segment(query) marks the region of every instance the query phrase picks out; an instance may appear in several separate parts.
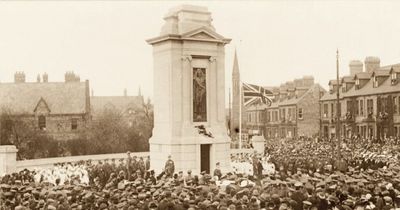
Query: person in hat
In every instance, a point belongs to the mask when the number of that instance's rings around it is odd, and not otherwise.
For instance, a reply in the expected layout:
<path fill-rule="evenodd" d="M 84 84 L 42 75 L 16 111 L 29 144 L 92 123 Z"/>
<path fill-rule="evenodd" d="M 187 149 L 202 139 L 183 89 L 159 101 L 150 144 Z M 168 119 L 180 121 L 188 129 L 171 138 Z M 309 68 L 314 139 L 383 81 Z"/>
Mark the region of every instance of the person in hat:
<path fill-rule="evenodd" d="M 295 201 L 296 201 L 296 205 L 294 206 L 294 210 L 302 210 L 303 203 L 307 198 L 302 189 L 303 184 L 301 182 L 297 182 L 293 185 L 295 186 L 295 190 L 291 196 L 291 199 Z"/>
<path fill-rule="evenodd" d="M 165 171 L 165 175 L 169 178 L 173 178 L 172 177 L 174 173 L 175 169 L 174 161 L 172 160 L 172 156 L 170 155 L 169 154 L 168 159 L 165 164 L 164 171 Z"/>
<path fill-rule="evenodd" d="M 216 164 L 216 168 L 214 169 L 213 176 L 219 177 L 218 178 L 219 181 L 222 175 L 222 173 L 220 167 L 220 162 L 217 162 Z"/>
<path fill-rule="evenodd" d="M 127 152 L 126 165 L 126 171 L 127 177 L 130 177 L 133 171 L 132 164 L 133 160 L 131 156 L 130 151 Z"/>

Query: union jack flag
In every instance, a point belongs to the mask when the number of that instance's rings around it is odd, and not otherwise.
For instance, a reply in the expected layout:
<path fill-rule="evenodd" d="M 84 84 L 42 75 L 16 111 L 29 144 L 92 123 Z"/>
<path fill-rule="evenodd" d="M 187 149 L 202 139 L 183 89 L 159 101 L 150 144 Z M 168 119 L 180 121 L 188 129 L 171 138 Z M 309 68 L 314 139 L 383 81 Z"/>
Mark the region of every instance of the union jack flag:
<path fill-rule="evenodd" d="M 267 105 L 267 106 L 271 106 L 272 100 L 273 95 L 271 91 L 264 88 L 260 86 L 246 83 L 242 83 L 243 92 L 244 106 L 248 106 L 254 103 L 260 103 L 260 102 Z"/>

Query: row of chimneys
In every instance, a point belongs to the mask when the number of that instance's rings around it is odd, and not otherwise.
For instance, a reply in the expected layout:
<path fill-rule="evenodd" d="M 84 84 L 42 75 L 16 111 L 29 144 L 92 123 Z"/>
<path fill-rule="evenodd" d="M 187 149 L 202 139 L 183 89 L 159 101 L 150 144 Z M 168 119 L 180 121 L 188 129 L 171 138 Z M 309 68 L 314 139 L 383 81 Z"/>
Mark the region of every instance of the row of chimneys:
<path fill-rule="evenodd" d="M 294 79 L 293 81 L 289 81 L 285 83 L 280 85 L 280 86 L 273 89 L 275 100 L 281 101 L 287 99 L 295 97 L 298 97 L 305 93 L 310 87 L 314 85 L 314 77 L 310 76 L 303 76 L 303 78 L 299 79 Z"/>
<path fill-rule="evenodd" d="M 80 77 L 73 72 L 74 71 L 70 71 L 65 73 L 65 82 L 80 82 Z M 25 73 L 21 71 L 17 71 L 14 75 L 14 82 L 17 83 L 22 83 L 26 82 L 26 78 Z M 48 81 L 48 74 L 46 73 L 44 73 L 41 78 L 40 74 L 37 75 L 37 82 L 40 83 L 41 81 L 41 80 L 45 83 L 49 82 Z"/>
<path fill-rule="evenodd" d="M 380 68 L 380 61 L 379 57 L 375 57 L 370 56 L 366 57 L 364 62 L 365 68 L 365 72 L 371 73 Z M 359 60 L 351 60 L 349 64 L 350 74 L 351 76 L 355 76 L 358 73 L 363 72 L 363 63 Z"/>

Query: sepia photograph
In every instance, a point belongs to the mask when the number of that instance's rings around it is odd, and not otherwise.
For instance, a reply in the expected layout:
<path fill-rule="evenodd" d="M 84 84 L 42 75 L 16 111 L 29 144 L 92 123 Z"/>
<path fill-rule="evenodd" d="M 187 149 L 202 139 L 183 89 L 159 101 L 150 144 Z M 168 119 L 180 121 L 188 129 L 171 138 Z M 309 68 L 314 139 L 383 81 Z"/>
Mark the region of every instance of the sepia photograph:
<path fill-rule="evenodd" d="M 329 0 L 325 1 L 307 0 L 185 0 L 118 0 L 33 0 L 0 0 L 0 210 L 300 210 L 400 210 L 400 47 L 400 0 Z"/>

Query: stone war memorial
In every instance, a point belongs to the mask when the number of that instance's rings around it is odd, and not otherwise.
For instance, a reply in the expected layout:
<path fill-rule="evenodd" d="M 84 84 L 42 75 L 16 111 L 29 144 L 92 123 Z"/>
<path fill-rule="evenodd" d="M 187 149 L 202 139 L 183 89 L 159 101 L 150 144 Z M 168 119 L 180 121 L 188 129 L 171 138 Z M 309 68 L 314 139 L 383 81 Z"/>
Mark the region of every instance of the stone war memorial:
<path fill-rule="evenodd" d="M 211 14 L 206 7 L 183 5 L 171 9 L 164 18 L 165 22 L 160 35 L 147 41 L 153 48 L 154 86 L 154 122 L 153 137 L 149 140 L 150 148 L 151 167 L 157 172 L 161 172 L 170 154 L 175 164 L 175 171 L 183 171 L 192 170 L 194 174 L 204 171 L 211 173 L 219 161 L 221 171 L 228 171 L 230 167 L 230 139 L 227 134 L 225 124 L 225 45 L 229 44 L 231 40 L 217 33 L 212 24 Z"/>

